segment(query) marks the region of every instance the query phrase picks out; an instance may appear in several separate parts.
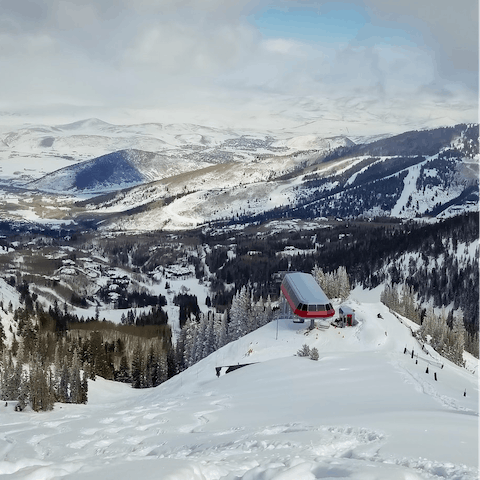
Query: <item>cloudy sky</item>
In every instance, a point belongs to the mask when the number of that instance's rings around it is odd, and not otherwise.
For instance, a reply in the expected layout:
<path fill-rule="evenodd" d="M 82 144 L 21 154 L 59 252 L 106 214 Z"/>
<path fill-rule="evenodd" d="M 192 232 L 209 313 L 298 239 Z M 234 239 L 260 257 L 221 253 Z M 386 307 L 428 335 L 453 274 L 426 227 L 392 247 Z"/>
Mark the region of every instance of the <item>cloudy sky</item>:
<path fill-rule="evenodd" d="M 185 122 L 264 129 L 310 129 L 328 133 L 392 131 L 477 120 L 478 90 L 478 4 L 476 0 L 355 0 L 345 1 L 297 0 L 0 0 L 0 109 L 4 120 L 12 113 L 79 119 L 94 115 L 109 121 L 125 122 L 142 121 Z"/>

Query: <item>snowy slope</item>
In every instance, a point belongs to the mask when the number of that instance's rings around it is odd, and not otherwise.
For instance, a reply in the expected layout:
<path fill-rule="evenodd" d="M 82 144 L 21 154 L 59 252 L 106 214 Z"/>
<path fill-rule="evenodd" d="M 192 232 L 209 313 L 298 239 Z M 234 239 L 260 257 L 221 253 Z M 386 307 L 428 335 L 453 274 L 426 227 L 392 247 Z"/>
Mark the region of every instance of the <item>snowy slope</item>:
<path fill-rule="evenodd" d="M 182 160 L 175 156 L 162 155 L 136 150 L 122 150 L 60 169 L 26 185 L 30 189 L 36 189 L 49 192 L 63 192 L 89 194 L 114 191 L 176 175 L 183 172 L 196 170 L 201 167 L 198 162 Z M 209 164 L 201 164 L 202 168 Z"/>
<path fill-rule="evenodd" d="M 3 128 L 0 132 L 0 180 L 11 182 L 17 185 L 23 185 L 55 171 L 89 160 L 122 150 L 135 150 L 143 152 L 143 157 L 150 153 L 163 157 L 163 162 L 176 162 L 180 171 L 186 171 L 181 167 L 184 162 L 199 165 L 211 163 L 252 160 L 258 155 L 277 155 L 290 154 L 303 150 L 325 151 L 340 146 L 353 144 L 348 138 L 341 136 L 326 138 L 320 135 L 306 137 L 299 133 L 276 132 L 274 136 L 269 132 L 224 129 L 192 124 L 169 124 L 153 123 L 129 125 L 113 125 L 97 119 L 88 119 L 69 124 L 53 126 L 45 125 L 26 125 L 21 127 Z M 162 178 L 167 175 L 155 176 L 155 167 L 149 180 Z"/>
<path fill-rule="evenodd" d="M 56 405 L 54 411 L 46 413 L 14 413 L 12 404 L 0 406 L 0 473 L 7 478 L 127 479 L 141 475 L 141 479 L 186 480 L 239 480 L 267 479 L 299 480 L 337 478 L 372 479 L 425 479 L 442 478 L 472 480 L 478 478 L 478 375 L 421 351 L 410 330 L 377 301 L 378 291 L 368 304 L 368 292 L 356 291 L 348 302 L 356 311 L 359 325 L 348 329 L 316 329 L 306 335 L 305 327 L 286 320 L 272 323 L 227 346 L 155 389 L 139 391 L 100 379 L 90 384 L 88 405 Z M 293 356 L 304 342 L 320 351 L 319 362 Z M 217 378 L 215 366 L 259 362 Z M 403 351 L 405 347 L 418 353 L 418 363 Z"/>
<path fill-rule="evenodd" d="M 411 219 L 421 216 L 443 218 L 478 209 L 478 130 L 476 125 L 458 125 L 451 128 L 409 133 L 357 145 L 345 136 L 327 137 L 316 134 L 233 131 L 186 124 L 113 125 L 93 119 L 72 124 L 53 127 L 39 126 L 20 129 L 0 135 L 0 183 L 58 194 L 65 193 L 83 198 L 111 192 L 111 196 L 95 198 L 85 209 L 73 203 L 62 212 L 63 206 L 46 211 L 36 204 L 36 210 L 0 205 L 4 218 L 47 219 L 75 221 L 93 212 L 101 214 L 104 227 L 111 230 L 140 231 L 163 229 L 182 230 L 211 222 L 263 215 L 275 209 L 289 210 L 287 216 L 316 217 L 367 218 L 383 216 Z M 21 203 L 32 192 L 17 190 L 15 194 Z"/>

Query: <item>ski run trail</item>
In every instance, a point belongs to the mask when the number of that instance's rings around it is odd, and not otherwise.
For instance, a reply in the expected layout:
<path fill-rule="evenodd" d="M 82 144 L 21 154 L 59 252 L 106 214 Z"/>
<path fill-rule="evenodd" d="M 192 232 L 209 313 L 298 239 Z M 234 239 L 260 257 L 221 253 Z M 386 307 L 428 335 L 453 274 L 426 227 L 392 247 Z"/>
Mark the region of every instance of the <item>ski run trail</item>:
<path fill-rule="evenodd" d="M 15 402 L 0 403 L 0 479 L 22 479 L 33 480 L 61 478 L 78 479 L 246 480 L 375 479 L 444 479 L 473 480 L 478 478 L 478 363 L 468 355 L 467 368 L 457 367 L 426 347 L 422 348 L 412 335 L 413 324 L 389 312 L 371 292 L 356 289 L 345 303 L 355 310 L 358 325 L 343 330 L 317 321 L 317 328 L 308 332 L 306 324 L 295 324 L 286 318 L 276 321 L 224 347 L 184 372 L 154 389 L 134 390 L 128 385 L 98 379 L 89 383 L 89 401 L 87 405 L 56 404 L 52 412 L 13 412 Z M 316 361 L 296 356 L 297 350 L 305 343 L 318 349 L 320 358 Z M 215 368 L 245 363 L 249 365 L 218 377 Z"/>

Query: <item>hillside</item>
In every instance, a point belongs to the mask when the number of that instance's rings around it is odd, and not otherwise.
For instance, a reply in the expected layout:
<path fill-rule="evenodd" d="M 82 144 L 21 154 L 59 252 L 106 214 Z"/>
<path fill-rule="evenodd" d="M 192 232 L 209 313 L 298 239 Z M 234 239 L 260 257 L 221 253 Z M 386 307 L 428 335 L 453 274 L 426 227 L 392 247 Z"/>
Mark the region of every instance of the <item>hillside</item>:
<path fill-rule="evenodd" d="M 109 232 L 130 232 L 164 230 L 186 230 L 213 223 L 242 225 L 282 218 L 312 219 L 333 217 L 371 219 L 376 217 L 415 218 L 448 218 L 465 212 L 478 210 L 478 125 L 468 124 L 422 131 L 415 131 L 376 140 L 356 138 L 356 143 L 344 136 L 325 138 L 320 135 L 293 135 L 287 132 L 233 132 L 192 125 L 169 125 L 155 124 L 115 126 L 92 120 L 64 126 L 30 128 L 4 134 L 0 148 L 0 179 L 5 200 L 0 203 L 0 213 L 4 218 L 40 223 L 81 225 L 86 218 Z"/>
<path fill-rule="evenodd" d="M 127 478 L 142 472 L 142 479 L 161 478 L 166 480 L 263 479 L 357 478 L 476 479 L 478 474 L 478 365 L 468 359 L 467 370 L 457 367 L 432 352 L 424 352 L 413 338 L 409 329 L 378 302 L 378 293 L 356 290 L 346 302 L 356 310 L 358 325 L 349 329 L 319 328 L 307 334 L 305 327 L 286 320 L 271 323 L 235 342 L 229 344 L 187 370 L 154 389 L 139 391 L 99 378 L 90 384 L 88 405 L 56 405 L 53 411 L 40 414 L 13 412 L 13 403 L 0 407 L 1 474 L 14 478 Z M 319 349 L 319 361 L 296 357 L 295 353 L 304 342 Z M 259 362 L 216 378 L 214 367 Z M 418 358 L 404 353 L 405 348 L 418 354 Z"/>

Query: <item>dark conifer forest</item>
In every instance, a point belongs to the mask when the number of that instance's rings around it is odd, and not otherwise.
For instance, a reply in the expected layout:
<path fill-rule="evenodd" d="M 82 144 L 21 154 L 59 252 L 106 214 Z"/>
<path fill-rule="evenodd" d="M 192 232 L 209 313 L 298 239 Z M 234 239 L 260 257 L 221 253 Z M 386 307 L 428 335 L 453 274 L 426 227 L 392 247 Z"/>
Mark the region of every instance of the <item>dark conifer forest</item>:
<path fill-rule="evenodd" d="M 425 311 L 428 303 L 439 308 L 443 306 L 462 313 L 448 316 L 446 322 L 451 329 L 462 320 L 466 332 L 465 348 L 478 356 L 479 305 L 478 301 L 479 281 L 478 252 L 468 251 L 479 236 L 479 218 L 475 212 L 432 223 L 381 218 L 370 221 L 327 220 L 313 228 L 271 231 L 263 224 L 253 223 L 237 232 L 207 229 L 178 234 L 159 233 L 99 238 L 90 233 L 49 236 L 45 232 L 17 231 L 4 236 L 0 242 L 10 253 L 0 257 L 4 267 L 4 280 L 19 293 L 20 305 L 16 310 L 5 302 L 1 302 L 0 317 L 14 315 L 9 332 L 0 331 L 3 368 L 0 383 L 3 400 L 19 399 L 19 410 L 28 403 L 36 410 L 50 409 L 55 401 L 83 403 L 88 399 L 87 380 L 98 376 L 131 384 L 135 388 L 146 388 L 158 385 L 227 343 L 271 320 L 275 313 L 272 303 L 278 300 L 282 271 L 300 271 L 347 272 L 350 287 L 403 286 L 415 300 L 415 321 L 434 318 Z M 164 294 L 152 294 L 148 287 L 162 278 L 164 292 L 170 291 L 170 279 L 193 278 L 209 288 L 207 299 L 199 299 L 185 288 L 175 292 L 173 303 L 178 309 L 178 319 L 169 319 L 166 310 L 167 301 Z M 100 314 L 99 305 L 123 310 L 120 324 L 111 322 Z M 439 344 L 438 349 L 456 360 L 457 350 Z M 39 300 L 46 292 L 53 292 L 49 307 Z M 22 255 L 21 269 L 13 268 L 15 255 Z M 82 309 L 95 307 L 95 315 L 81 315 Z M 200 300 L 208 306 L 208 315 L 201 313 Z M 172 339 L 172 324 L 181 329 Z M 6 333 L 14 339 L 9 346 L 5 343 Z M 96 278 L 100 275 L 107 279 L 97 286 Z"/>

